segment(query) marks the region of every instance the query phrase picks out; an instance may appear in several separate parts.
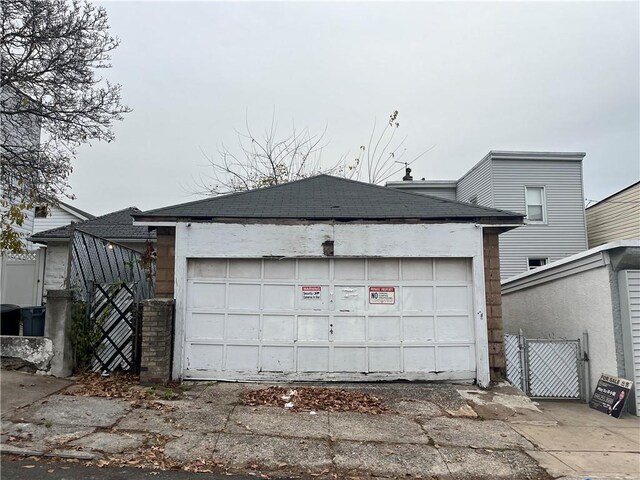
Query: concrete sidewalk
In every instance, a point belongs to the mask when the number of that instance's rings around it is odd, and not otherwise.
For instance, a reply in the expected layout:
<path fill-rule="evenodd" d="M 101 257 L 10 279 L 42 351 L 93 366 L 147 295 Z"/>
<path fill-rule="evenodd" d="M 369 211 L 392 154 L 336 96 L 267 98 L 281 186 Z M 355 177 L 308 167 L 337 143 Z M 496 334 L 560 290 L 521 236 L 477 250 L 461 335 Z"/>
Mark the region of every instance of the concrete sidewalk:
<path fill-rule="evenodd" d="M 580 479 L 589 478 L 640 478 L 640 418 L 626 414 L 619 419 L 611 417 L 590 408 L 585 403 L 540 401 L 539 409 L 549 418 L 557 421 L 556 425 L 538 425 L 516 424 L 511 426 L 538 448 L 530 453 L 552 476 Z"/>
<path fill-rule="evenodd" d="M 487 392 L 468 386 L 408 383 L 322 385 L 370 393 L 382 399 L 392 411 L 377 415 L 350 412 L 294 411 L 277 407 L 243 405 L 239 397 L 243 392 L 265 387 L 257 384 L 199 383 L 177 401 L 158 401 L 146 406 L 122 399 L 72 396 L 54 394 L 29 406 L 14 410 L 2 424 L 4 452 L 78 457 L 104 464 L 135 465 L 151 451 L 158 462 L 192 468 L 203 465 L 217 473 L 243 473 L 275 477 L 310 476 L 322 478 L 371 477 L 546 479 L 559 475 L 587 474 L 594 479 L 606 474 L 629 478 L 640 476 L 640 425 L 637 418 L 628 416 L 618 421 L 580 404 L 545 403 L 540 410 L 527 398 L 510 388 L 497 388 Z"/>
<path fill-rule="evenodd" d="M 15 409 L 29 405 L 45 397 L 61 390 L 71 385 L 71 381 L 50 376 L 38 375 L 11 370 L 6 370 L 2 369 L 0 372 L 0 409 L 2 418 L 9 415 Z"/>

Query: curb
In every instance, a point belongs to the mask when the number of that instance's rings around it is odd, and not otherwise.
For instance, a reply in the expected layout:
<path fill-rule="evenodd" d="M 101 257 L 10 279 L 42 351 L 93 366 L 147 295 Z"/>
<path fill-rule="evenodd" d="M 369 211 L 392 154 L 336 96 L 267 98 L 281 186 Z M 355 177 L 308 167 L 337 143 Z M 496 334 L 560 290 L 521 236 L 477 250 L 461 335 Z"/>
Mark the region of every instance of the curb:
<path fill-rule="evenodd" d="M 4 443 L 0 448 L 0 454 L 5 455 L 31 456 L 35 456 L 51 458 L 74 459 L 88 461 L 100 458 L 99 454 L 69 450 L 63 450 L 47 452 L 36 450 L 31 450 L 19 447 L 8 446 Z"/>

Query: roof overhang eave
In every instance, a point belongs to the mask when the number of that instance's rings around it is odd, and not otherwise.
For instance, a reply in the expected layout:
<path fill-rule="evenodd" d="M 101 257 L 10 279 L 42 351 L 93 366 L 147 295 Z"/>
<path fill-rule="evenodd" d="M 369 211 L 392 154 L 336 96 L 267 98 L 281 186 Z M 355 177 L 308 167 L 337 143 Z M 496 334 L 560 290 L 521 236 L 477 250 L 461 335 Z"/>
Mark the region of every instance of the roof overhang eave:
<path fill-rule="evenodd" d="M 194 217 L 153 217 L 135 216 L 133 224 L 139 226 L 162 227 L 174 227 L 179 223 L 186 223 L 190 222 L 205 223 L 250 222 L 325 222 L 329 221 L 342 222 L 365 222 L 380 223 L 384 222 L 411 223 L 421 222 L 426 223 L 476 223 L 484 226 L 501 227 L 509 229 L 516 228 L 524 225 L 523 217 L 519 216 L 509 217 L 438 217 L 434 218 L 420 217 L 395 217 L 373 218 L 343 217 L 316 217 L 312 218 L 294 217 L 240 217 L 220 216 L 212 217 L 208 216 Z"/>

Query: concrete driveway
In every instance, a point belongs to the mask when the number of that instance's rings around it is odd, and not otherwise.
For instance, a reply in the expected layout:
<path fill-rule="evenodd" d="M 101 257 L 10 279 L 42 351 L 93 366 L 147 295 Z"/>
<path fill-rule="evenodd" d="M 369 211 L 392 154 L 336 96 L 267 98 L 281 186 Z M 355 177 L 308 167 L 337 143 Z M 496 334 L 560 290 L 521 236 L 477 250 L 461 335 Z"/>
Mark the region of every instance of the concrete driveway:
<path fill-rule="evenodd" d="M 633 434 L 640 433 L 637 418 L 623 417 L 625 431 L 615 436 L 607 422 L 614 420 L 578 404 L 544 404 L 541 410 L 513 389 L 499 388 L 486 392 L 467 386 L 409 383 L 328 385 L 332 388 L 352 389 L 377 395 L 390 408 L 390 412 L 377 415 L 348 412 L 299 411 L 269 406 L 245 406 L 239 399 L 243 391 L 265 387 L 257 384 L 196 384 L 181 400 L 155 402 L 153 406 L 143 407 L 122 399 L 52 395 L 27 407 L 15 410 L 9 419 L 3 420 L 3 451 L 24 454 L 39 453 L 88 459 L 97 464 L 138 465 L 141 458 L 152 452 L 158 464 L 218 472 L 259 474 L 276 477 L 366 478 L 370 477 L 459 478 L 504 478 L 551 479 L 545 468 L 553 475 L 573 475 L 589 471 L 593 479 L 599 473 L 637 478 L 640 468 L 632 460 L 640 458 L 640 444 Z M 575 428 L 591 429 L 592 452 L 604 456 L 613 446 L 618 450 L 614 462 L 599 463 L 573 443 L 560 441 L 576 435 Z M 572 425 L 576 418 L 594 419 L 587 426 Z"/>

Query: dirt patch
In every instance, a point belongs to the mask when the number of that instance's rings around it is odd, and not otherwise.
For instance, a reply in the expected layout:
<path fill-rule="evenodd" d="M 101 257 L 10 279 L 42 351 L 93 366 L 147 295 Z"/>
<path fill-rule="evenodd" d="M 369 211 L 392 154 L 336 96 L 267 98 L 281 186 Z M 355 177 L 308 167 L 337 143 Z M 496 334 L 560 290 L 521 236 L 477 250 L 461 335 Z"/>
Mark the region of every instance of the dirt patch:
<path fill-rule="evenodd" d="M 376 396 L 358 391 L 349 391 L 338 389 L 313 387 L 291 388 L 273 386 L 267 388 L 245 392 L 240 396 L 240 400 L 244 405 L 253 406 L 263 405 L 268 406 L 275 406 L 294 410 L 313 411 L 350 412 L 355 412 L 375 415 L 388 412 L 389 408 Z"/>

